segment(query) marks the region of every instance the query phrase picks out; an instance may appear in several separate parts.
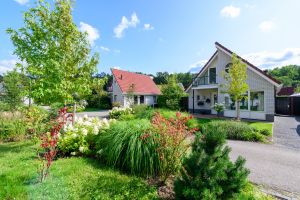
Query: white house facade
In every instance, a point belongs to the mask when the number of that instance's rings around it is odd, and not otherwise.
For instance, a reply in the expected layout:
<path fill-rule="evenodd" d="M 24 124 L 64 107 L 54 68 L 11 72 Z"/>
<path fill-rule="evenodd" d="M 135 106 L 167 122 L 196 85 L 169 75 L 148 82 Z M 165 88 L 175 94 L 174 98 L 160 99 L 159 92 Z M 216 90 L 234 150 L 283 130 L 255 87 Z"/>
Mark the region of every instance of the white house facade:
<path fill-rule="evenodd" d="M 208 114 L 216 114 L 216 111 L 211 107 L 216 103 L 225 103 L 224 117 L 236 117 L 236 103 L 231 101 L 230 96 L 224 92 L 224 88 L 222 87 L 226 82 L 222 74 L 227 72 L 230 66 L 233 52 L 216 42 L 215 45 L 217 49 L 216 51 L 210 59 L 193 80 L 192 84 L 188 87 L 186 91 L 189 95 L 189 112 Z M 247 82 L 249 89 L 245 94 L 245 99 L 240 102 L 241 118 L 263 120 L 270 121 L 274 121 L 275 107 L 275 99 L 276 93 L 281 87 L 280 82 L 270 76 L 244 59 L 239 57 L 247 66 Z"/>

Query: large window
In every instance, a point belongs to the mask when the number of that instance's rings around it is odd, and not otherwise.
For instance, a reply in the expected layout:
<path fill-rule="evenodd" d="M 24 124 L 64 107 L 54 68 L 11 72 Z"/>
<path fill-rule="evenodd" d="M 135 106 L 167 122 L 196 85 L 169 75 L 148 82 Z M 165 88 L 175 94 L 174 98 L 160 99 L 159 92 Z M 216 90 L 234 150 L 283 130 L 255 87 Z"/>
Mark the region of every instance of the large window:
<path fill-rule="evenodd" d="M 260 92 L 250 92 L 250 107 L 251 111 L 264 111 L 264 92 L 262 91 L 258 91 Z"/>
<path fill-rule="evenodd" d="M 248 92 L 244 94 L 242 100 L 240 102 L 240 109 L 243 110 L 248 110 Z"/>
<path fill-rule="evenodd" d="M 225 108 L 229 110 L 235 110 L 235 102 L 233 102 L 231 98 L 227 93 L 225 96 Z"/>

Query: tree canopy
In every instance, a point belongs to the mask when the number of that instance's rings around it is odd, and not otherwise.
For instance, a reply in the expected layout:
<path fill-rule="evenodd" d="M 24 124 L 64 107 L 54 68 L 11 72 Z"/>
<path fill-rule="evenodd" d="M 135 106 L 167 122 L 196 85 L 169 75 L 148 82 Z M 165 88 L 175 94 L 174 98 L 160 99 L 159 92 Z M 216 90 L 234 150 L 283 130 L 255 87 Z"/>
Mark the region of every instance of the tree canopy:
<path fill-rule="evenodd" d="M 295 87 L 300 86 L 300 66 L 296 65 L 288 65 L 286 66 L 278 67 L 271 70 L 268 70 L 268 74 L 281 81 L 284 86 L 291 86 Z"/>
<path fill-rule="evenodd" d="M 63 102 L 66 100 L 73 101 L 73 94 L 76 93 L 80 96 L 91 93 L 92 76 L 96 71 L 96 67 L 100 56 L 96 53 L 91 56 L 91 46 L 87 39 L 87 33 L 80 32 L 73 21 L 72 14 L 72 0 L 57 0 L 52 9 L 49 4 L 39 0 L 35 8 L 30 8 L 24 15 L 24 27 L 15 30 L 10 28 L 7 31 L 15 47 L 14 54 L 17 55 L 21 62 L 17 63 L 17 67 L 32 78 L 32 97 L 39 102 L 44 103 Z"/>

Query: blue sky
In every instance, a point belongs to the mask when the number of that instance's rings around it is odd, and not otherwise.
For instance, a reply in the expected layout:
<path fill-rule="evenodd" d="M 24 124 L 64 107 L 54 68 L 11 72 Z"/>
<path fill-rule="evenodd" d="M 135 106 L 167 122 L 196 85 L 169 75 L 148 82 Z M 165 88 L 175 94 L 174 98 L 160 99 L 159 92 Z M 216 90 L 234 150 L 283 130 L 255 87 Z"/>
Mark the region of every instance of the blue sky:
<path fill-rule="evenodd" d="M 109 72 L 110 67 L 118 67 L 126 70 L 153 73 L 160 71 L 177 72 L 197 71 L 215 51 L 214 42 L 217 41 L 262 68 L 271 68 L 287 64 L 300 64 L 300 28 L 299 24 L 300 14 L 300 0 L 238 0 L 207 1 L 197 0 L 129 0 L 125 1 L 109 0 L 76 0 L 73 14 L 75 22 L 82 31 L 87 31 L 94 51 L 98 51 L 100 55 L 99 72 Z M 0 73 L 10 70 L 18 58 L 12 54 L 14 47 L 5 31 L 8 27 L 19 28 L 23 25 L 22 13 L 35 4 L 33 0 L 1 0 L 0 7 Z"/>

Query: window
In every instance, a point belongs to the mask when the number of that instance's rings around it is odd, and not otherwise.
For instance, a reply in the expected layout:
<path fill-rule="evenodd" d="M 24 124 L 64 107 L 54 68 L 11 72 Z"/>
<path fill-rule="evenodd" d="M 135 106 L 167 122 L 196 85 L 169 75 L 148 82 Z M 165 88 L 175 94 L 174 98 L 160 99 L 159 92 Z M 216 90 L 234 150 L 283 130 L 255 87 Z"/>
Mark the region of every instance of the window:
<path fill-rule="evenodd" d="M 140 104 L 144 104 L 144 95 L 143 95 L 141 96 L 140 97 Z"/>
<path fill-rule="evenodd" d="M 264 111 L 264 92 L 262 91 L 258 91 L 260 92 L 250 92 L 250 107 L 251 111 Z"/>
<path fill-rule="evenodd" d="M 225 72 L 228 73 L 229 73 L 229 70 L 232 65 L 232 63 L 228 63 L 225 67 Z"/>
<path fill-rule="evenodd" d="M 138 104 L 138 96 L 134 96 L 134 104 Z"/>
<path fill-rule="evenodd" d="M 215 84 L 216 82 L 216 68 L 209 68 L 209 80 L 210 84 Z"/>
<path fill-rule="evenodd" d="M 114 95 L 114 97 L 113 101 L 116 102 L 117 100 L 117 95 Z"/>
<path fill-rule="evenodd" d="M 225 108 L 229 110 L 235 110 L 235 101 L 234 103 L 229 95 L 226 95 L 225 98 Z"/>
<path fill-rule="evenodd" d="M 197 95 L 197 101 L 200 101 L 200 95 Z"/>
<path fill-rule="evenodd" d="M 243 110 L 248 110 L 248 92 L 245 94 L 244 95 L 241 101 L 240 102 L 240 109 Z"/>
<path fill-rule="evenodd" d="M 157 102 L 157 96 L 153 96 L 153 103 L 156 104 Z"/>

